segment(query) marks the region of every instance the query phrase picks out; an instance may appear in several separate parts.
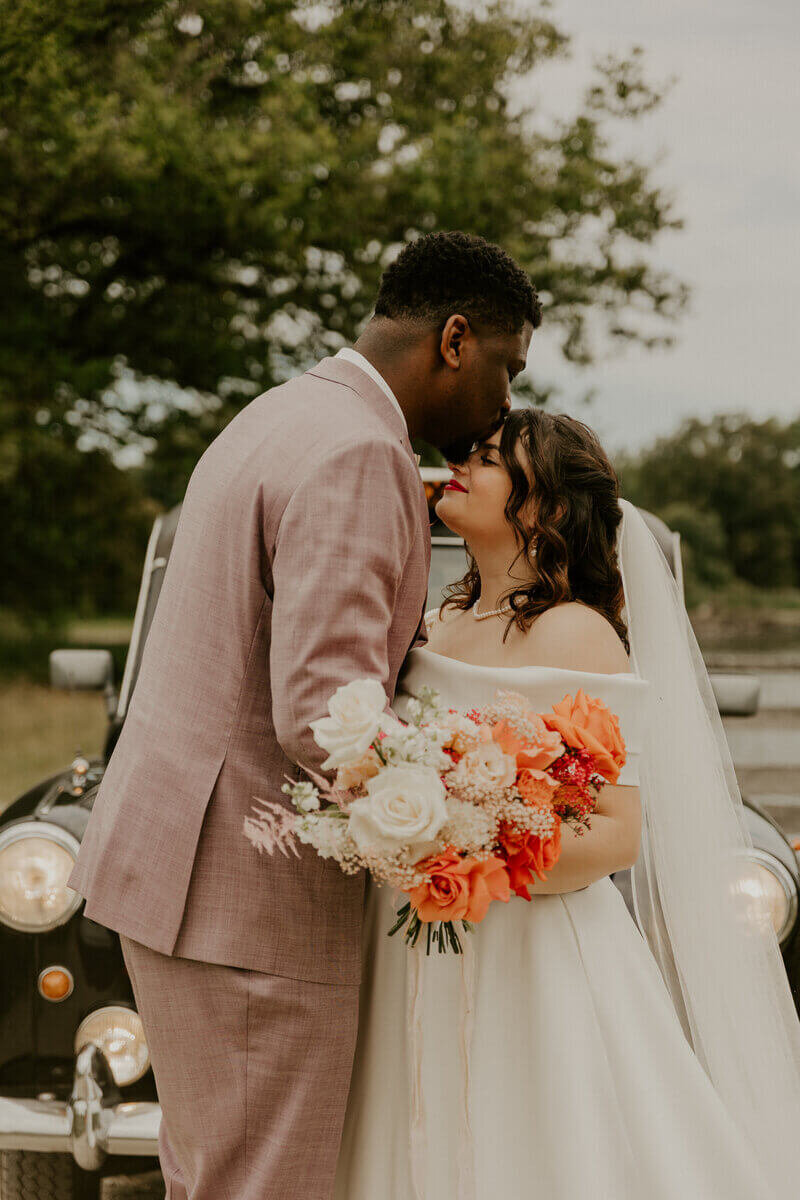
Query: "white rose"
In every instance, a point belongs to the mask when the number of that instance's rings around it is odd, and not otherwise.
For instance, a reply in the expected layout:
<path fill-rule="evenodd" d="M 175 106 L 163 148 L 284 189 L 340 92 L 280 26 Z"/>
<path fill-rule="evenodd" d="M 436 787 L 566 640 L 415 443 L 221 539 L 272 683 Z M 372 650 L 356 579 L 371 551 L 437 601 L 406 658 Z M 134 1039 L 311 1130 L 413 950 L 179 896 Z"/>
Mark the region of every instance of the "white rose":
<path fill-rule="evenodd" d="M 414 859 L 421 857 L 435 848 L 435 839 L 448 817 L 444 786 L 435 769 L 411 764 L 387 768 L 366 783 L 368 795 L 355 801 L 350 808 L 349 827 L 350 835 L 363 854 L 392 854 L 405 845 L 413 848 Z"/>
<path fill-rule="evenodd" d="M 330 716 L 317 719 L 309 724 L 315 740 L 320 747 L 328 752 L 328 758 L 320 765 L 326 770 L 349 764 L 361 759 L 369 748 L 380 729 L 382 715 L 388 699 L 379 681 L 368 679 L 360 679 L 339 687 L 327 703 Z"/>

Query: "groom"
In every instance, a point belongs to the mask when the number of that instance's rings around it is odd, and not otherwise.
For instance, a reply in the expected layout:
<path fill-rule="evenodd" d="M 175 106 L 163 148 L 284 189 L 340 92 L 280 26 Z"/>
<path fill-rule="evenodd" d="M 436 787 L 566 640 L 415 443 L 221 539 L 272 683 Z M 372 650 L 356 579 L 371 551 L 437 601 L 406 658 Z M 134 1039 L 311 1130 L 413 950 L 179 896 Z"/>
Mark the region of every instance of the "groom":
<path fill-rule="evenodd" d="M 379 679 L 390 699 L 406 652 L 424 633 L 430 542 L 426 500 L 410 439 L 419 435 L 457 459 L 508 410 L 510 378 L 522 368 L 541 310 L 528 276 L 504 251 L 480 238 L 454 232 L 428 235 L 408 245 L 382 277 L 374 315 L 356 344 L 248 403 L 208 447 L 191 475 L 132 702 L 98 794 L 69 885 L 86 897 L 85 916 L 118 931 L 149 1047 L 162 1113 L 158 1152 L 171 1200 L 326 1200 L 332 1190 L 357 1028 L 363 876 L 349 877 L 305 846 L 299 856 L 261 858 L 242 833 L 254 797 L 278 799 L 286 775 L 301 779 L 298 762 L 317 768 L 323 756 L 308 728 L 338 686 L 360 677 Z"/>

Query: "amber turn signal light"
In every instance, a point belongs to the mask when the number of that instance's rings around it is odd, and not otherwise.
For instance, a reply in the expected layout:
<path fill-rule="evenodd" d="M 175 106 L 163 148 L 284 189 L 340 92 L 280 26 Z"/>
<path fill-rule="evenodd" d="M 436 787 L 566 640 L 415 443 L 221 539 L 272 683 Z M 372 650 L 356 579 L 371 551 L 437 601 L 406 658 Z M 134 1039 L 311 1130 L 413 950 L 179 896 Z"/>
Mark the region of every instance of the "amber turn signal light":
<path fill-rule="evenodd" d="M 72 975 L 66 968 L 54 966 L 47 968 L 40 973 L 38 981 L 38 989 L 43 998 L 52 1001 L 61 1001 L 71 994 L 74 984 Z"/>

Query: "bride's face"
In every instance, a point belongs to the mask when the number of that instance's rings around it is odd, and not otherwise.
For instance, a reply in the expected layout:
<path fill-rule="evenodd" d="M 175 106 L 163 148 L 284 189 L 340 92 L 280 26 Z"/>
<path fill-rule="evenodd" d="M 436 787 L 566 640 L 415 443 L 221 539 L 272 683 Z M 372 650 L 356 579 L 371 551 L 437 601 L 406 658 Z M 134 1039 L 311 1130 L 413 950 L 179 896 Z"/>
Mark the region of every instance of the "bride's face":
<path fill-rule="evenodd" d="M 443 523 L 473 546 L 479 543 L 497 545 L 508 543 L 512 552 L 515 545 L 514 532 L 505 515 L 505 507 L 511 492 L 511 478 L 499 453 L 501 434 L 499 430 L 486 441 L 479 443 L 463 463 L 450 465 L 453 477 L 435 507 L 436 514 Z"/>

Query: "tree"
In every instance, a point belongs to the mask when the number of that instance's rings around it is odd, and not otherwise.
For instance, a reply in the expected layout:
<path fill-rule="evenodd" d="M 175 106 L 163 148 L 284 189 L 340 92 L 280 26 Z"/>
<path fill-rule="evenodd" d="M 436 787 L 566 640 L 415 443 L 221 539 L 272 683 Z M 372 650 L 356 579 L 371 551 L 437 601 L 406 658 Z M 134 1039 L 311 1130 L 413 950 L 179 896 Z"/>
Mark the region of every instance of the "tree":
<path fill-rule="evenodd" d="M 618 463 L 626 497 L 652 510 L 681 531 L 693 548 L 697 578 L 707 583 L 724 581 L 713 561 L 722 558 L 738 577 L 762 588 L 800 586 L 800 421 L 783 423 L 776 419 L 758 422 L 741 415 L 719 416 L 707 422 L 691 419 L 673 436 L 661 438 L 639 456 Z M 702 568 L 696 560 L 703 555 L 711 560 Z"/>
<path fill-rule="evenodd" d="M 80 446 L 98 445 L 111 452 L 131 441 L 153 452 L 149 487 L 167 503 L 180 497 L 189 469 L 207 443 L 248 398 L 356 336 L 371 307 L 381 270 L 407 239 L 434 228 L 463 228 L 502 243 L 534 277 L 567 359 L 587 364 L 595 353 L 586 316 L 592 310 L 612 339 L 663 343 L 686 298 L 683 285 L 648 265 L 646 247 L 660 231 L 680 227 L 669 202 L 649 181 L 647 167 L 613 155 L 604 128 L 606 120 L 630 120 L 657 104 L 661 95 L 643 81 L 640 52 L 599 64 L 578 115 L 543 129 L 533 113 L 512 113 L 506 94 L 510 81 L 569 50 L 569 40 L 543 9 L 521 14 L 504 1 L 467 9 L 445 0 L 342 0 L 328 3 L 246 0 L 3 0 L 0 27 L 0 265 L 7 283 L 0 297 L 0 472 L 18 437 L 39 427 Z"/>
<path fill-rule="evenodd" d="M 0 564 L 0 610 L 7 608 L 23 615 L 30 624 L 44 618 L 51 624 L 69 615 L 131 612 L 135 604 L 146 543 L 157 507 L 144 496 L 132 472 L 119 470 L 100 450 L 77 454 L 57 439 L 41 433 L 24 439 L 13 472 L 0 479 Z"/>

